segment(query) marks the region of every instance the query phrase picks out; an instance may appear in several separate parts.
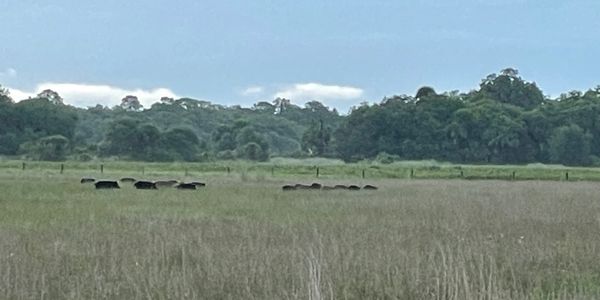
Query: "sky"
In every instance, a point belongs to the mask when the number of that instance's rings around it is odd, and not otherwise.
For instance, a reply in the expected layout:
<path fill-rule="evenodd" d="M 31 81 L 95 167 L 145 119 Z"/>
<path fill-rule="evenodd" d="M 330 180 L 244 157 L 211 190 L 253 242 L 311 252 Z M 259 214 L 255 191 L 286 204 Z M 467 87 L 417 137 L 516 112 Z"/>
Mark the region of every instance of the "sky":
<path fill-rule="evenodd" d="M 434 87 L 438 92 L 457 90 L 466 92 L 477 87 L 482 78 L 508 67 L 516 68 L 525 80 L 536 82 L 546 95 L 555 96 L 571 90 L 584 90 L 600 85 L 600 0 L 418 0 L 408 1 L 362 0 L 294 1 L 256 0 L 252 1 L 204 0 L 102 0 L 0 0 L 0 84 L 9 89 L 15 101 L 33 95 L 46 88 L 54 89 L 70 104 L 83 107 L 99 104 L 114 106 L 127 94 L 137 95 L 146 107 L 163 97 L 191 97 L 225 105 L 250 106 L 254 103 L 284 97 L 299 105 L 311 100 L 318 100 L 343 112 L 362 102 L 379 102 L 383 97 L 402 94 L 414 95 L 418 88 L 425 85 Z"/>

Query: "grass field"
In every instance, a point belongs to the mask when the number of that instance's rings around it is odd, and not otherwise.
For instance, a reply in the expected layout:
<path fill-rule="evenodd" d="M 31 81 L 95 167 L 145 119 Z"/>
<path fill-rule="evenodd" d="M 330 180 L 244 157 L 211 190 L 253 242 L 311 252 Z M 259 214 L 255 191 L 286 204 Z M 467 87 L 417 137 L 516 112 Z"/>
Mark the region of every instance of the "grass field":
<path fill-rule="evenodd" d="M 309 174 L 272 176 L 268 166 L 246 166 L 243 172 L 226 173 L 219 169 L 206 173 L 188 170 L 188 179 L 204 180 L 209 186 L 199 191 L 162 190 L 142 192 L 124 184 L 121 190 L 95 191 L 91 185 L 82 185 L 77 181 L 82 175 L 99 175 L 81 166 L 58 175 L 55 166 L 21 171 L 16 162 L 3 162 L 0 166 L 0 299 L 432 299 L 592 299 L 600 297 L 600 187 L 594 182 L 416 179 L 325 175 L 318 180 Z M 314 181 L 331 184 L 339 183 L 376 184 L 380 189 L 376 191 L 280 191 L 281 184 Z M 185 178 L 180 165 L 153 167 L 146 168 L 144 176 L 151 179 Z M 139 165 L 124 164 L 121 169 L 109 169 L 101 176 L 111 178 L 129 175 L 140 178 Z"/>

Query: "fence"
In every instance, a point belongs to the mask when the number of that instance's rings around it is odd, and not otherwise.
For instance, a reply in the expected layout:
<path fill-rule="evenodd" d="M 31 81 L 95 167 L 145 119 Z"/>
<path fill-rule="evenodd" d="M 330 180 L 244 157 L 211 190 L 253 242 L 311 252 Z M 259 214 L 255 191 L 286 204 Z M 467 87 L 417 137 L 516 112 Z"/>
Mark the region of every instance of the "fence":
<path fill-rule="evenodd" d="M 366 165 L 352 164 L 319 166 L 297 165 L 270 165 L 265 163 L 236 165 L 192 163 L 188 164 L 127 163 L 118 162 L 110 163 L 84 164 L 80 163 L 20 162 L 20 166 L 15 163 L 0 163 L 0 169 L 21 169 L 24 173 L 38 170 L 55 171 L 59 174 L 71 174 L 84 172 L 88 174 L 103 174 L 107 172 L 145 175 L 149 173 L 173 173 L 187 177 L 206 173 L 227 175 L 243 173 L 258 173 L 269 174 L 274 177 L 354 178 L 371 179 L 393 178 L 398 179 L 454 179 L 477 180 L 550 180 L 577 181 L 581 180 L 600 181 L 600 169 L 590 168 L 576 168 L 572 169 L 556 168 L 542 168 L 495 166 L 422 166 L 414 167 L 386 165 Z"/>

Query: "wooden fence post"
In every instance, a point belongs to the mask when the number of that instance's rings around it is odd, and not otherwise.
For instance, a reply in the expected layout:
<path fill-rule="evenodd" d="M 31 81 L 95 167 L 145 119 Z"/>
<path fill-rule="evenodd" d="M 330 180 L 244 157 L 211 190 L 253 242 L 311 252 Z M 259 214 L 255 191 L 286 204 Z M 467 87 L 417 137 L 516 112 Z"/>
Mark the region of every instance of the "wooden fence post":
<path fill-rule="evenodd" d="M 362 172 L 362 179 L 365 179 L 365 169 L 363 169 Z"/>
<path fill-rule="evenodd" d="M 414 178 L 414 170 L 415 169 L 411 168 L 410 177 L 411 179 Z"/>
<path fill-rule="evenodd" d="M 316 176 L 318 179 L 319 175 L 319 167 L 316 167 Z"/>
<path fill-rule="evenodd" d="M 515 180 L 516 178 L 516 173 L 514 170 L 512 173 L 512 180 Z"/>
<path fill-rule="evenodd" d="M 226 169 L 227 174 L 230 174 L 230 170 L 231 171 L 229 166 L 227 166 Z"/>
<path fill-rule="evenodd" d="M 24 162 L 22 162 L 22 170 L 25 171 L 26 169 L 26 163 Z"/>
<path fill-rule="evenodd" d="M 102 163 L 100 166 L 100 171 L 102 175 L 104 171 L 104 166 Z"/>
<path fill-rule="evenodd" d="M 61 164 L 60 169 L 60 174 L 63 174 L 64 170 L 64 164 Z"/>
<path fill-rule="evenodd" d="M 569 181 L 569 175 L 568 170 L 565 174 L 565 180 L 568 181 Z"/>

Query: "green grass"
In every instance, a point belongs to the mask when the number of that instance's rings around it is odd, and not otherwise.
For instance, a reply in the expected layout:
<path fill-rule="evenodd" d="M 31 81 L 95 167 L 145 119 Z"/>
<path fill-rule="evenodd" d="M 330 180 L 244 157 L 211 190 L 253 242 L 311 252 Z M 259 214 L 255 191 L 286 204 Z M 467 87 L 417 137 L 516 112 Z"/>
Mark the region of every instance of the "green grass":
<path fill-rule="evenodd" d="M 55 171 L 56 164 L 42 163 L 26 171 L 6 166 L 14 162 L 7 162 L 0 170 L 0 299 L 287 299 L 576 299 L 600 298 L 600 204 L 594 182 L 571 182 L 475 180 L 364 179 L 346 174 L 340 176 L 328 175 L 318 180 L 309 175 L 270 175 L 267 165 L 236 165 L 244 168 L 242 172 L 189 171 L 187 178 L 180 170 L 181 164 L 150 164 L 144 177 L 151 178 L 201 179 L 209 185 L 200 191 L 180 191 L 176 190 L 140 191 L 124 184 L 121 190 L 97 191 L 90 185 L 79 184 L 80 175 L 95 174 L 89 164 L 81 164 L 61 175 Z M 314 181 L 333 184 L 377 184 L 379 191 L 304 191 L 284 192 L 279 189 L 283 183 Z M 106 169 L 105 178 L 139 174 L 135 163 L 119 163 Z M 467 168 L 475 174 L 487 174 L 513 168 L 481 166 Z M 444 174 L 444 167 L 429 166 L 429 174 Z M 338 165 L 336 170 L 358 169 L 357 165 Z M 384 166 L 384 170 L 391 172 L 395 166 Z M 587 168 L 575 171 L 586 175 Z"/>
<path fill-rule="evenodd" d="M 486 179 L 497 180 L 565 180 L 568 172 L 568 179 L 572 181 L 600 181 L 600 168 L 567 167 L 558 165 L 533 164 L 529 165 L 458 165 L 433 161 L 407 161 L 388 164 L 366 163 L 345 164 L 338 160 L 317 158 L 301 160 L 296 159 L 274 158 L 270 162 L 258 163 L 239 161 L 225 161 L 206 163 L 151 163 L 116 161 L 98 162 L 77 162 L 71 161 L 62 163 L 52 162 L 26 162 L 25 174 L 29 172 L 51 175 L 60 173 L 61 163 L 65 167 L 64 174 L 75 176 L 112 176 L 157 177 L 164 176 L 168 177 L 219 176 L 251 176 L 274 177 L 284 179 L 308 179 L 315 178 L 318 168 L 319 178 L 330 179 L 341 178 L 352 179 L 362 178 L 363 171 L 366 179 L 453 179 L 482 180 Z M 8 172 L 14 174 L 22 170 L 22 162 L 14 160 L 0 160 L 0 171 Z M 104 174 L 100 173 L 101 164 L 104 168 Z"/>

